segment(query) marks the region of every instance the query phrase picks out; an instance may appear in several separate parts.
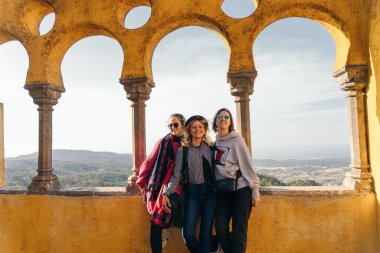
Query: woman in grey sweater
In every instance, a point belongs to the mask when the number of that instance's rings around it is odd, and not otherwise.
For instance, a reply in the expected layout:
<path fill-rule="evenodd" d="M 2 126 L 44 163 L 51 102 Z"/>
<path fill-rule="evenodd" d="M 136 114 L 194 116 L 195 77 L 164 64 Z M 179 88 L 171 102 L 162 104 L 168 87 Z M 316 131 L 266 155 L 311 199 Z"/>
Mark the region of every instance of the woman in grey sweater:
<path fill-rule="evenodd" d="M 259 179 L 253 167 L 251 155 L 245 142 L 241 135 L 234 130 L 234 122 L 230 111 L 226 108 L 222 108 L 215 114 L 213 122 L 213 130 L 217 133 L 214 153 L 215 177 L 217 181 L 223 179 L 230 178 L 234 179 L 237 178 L 237 191 L 218 193 L 217 210 L 215 221 L 215 227 L 219 241 L 225 253 L 244 253 L 246 249 L 248 224 L 248 220 L 250 215 L 252 206 L 258 206 L 260 201 L 259 186 Z M 232 232 L 229 231 L 229 225 L 232 218 Z"/>
<path fill-rule="evenodd" d="M 196 115 L 189 118 L 185 124 L 185 132 L 183 140 L 183 147 L 179 148 L 176 155 L 175 168 L 168 184 L 165 188 L 163 194 L 163 207 L 165 211 L 170 213 L 171 204 L 168 195 L 173 194 L 184 176 L 186 196 L 185 194 L 185 207 L 183 233 L 184 240 L 191 253 L 208 253 L 211 251 L 212 237 L 212 228 L 214 219 L 216 204 L 216 195 L 214 189 L 214 176 L 212 166 L 211 138 L 209 136 L 209 129 L 207 120 L 203 116 Z M 201 216 L 201 222 L 199 240 L 196 235 L 196 225 L 198 216 Z M 183 159 L 188 161 L 183 167 Z"/>

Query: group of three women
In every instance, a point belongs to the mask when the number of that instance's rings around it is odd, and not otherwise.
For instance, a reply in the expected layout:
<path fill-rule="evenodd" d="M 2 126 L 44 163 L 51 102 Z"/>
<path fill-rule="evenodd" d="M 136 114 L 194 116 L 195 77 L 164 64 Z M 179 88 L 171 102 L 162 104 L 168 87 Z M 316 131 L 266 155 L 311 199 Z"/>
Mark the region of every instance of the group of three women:
<path fill-rule="evenodd" d="M 209 135 L 209 128 L 207 120 L 199 115 L 192 116 L 187 120 L 180 114 L 174 114 L 170 116 L 169 121 L 170 134 L 159 140 L 148 157 L 141 166 L 137 183 L 143 192 L 151 219 L 151 231 L 150 236 L 151 248 L 153 252 L 161 252 L 162 242 L 161 236 L 164 229 L 170 226 L 172 221 L 171 216 L 172 208 L 178 204 L 180 195 L 185 193 L 183 228 L 183 237 L 189 251 L 193 253 L 203 252 L 207 253 L 211 252 L 212 236 L 212 228 L 215 220 L 216 233 L 222 248 L 225 253 L 245 252 L 247 241 L 248 220 L 250 215 L 252 206 L 256 206 L 260 203 L 259 186 L 259 180 L 253 168 L 252 161 L 248 148 L 240 134 L 235 131 L 232 115 L 228 109 L 222 107 L 214 116 L 212 128 L 217 134 L 215 143 L 213 144 Z M 224 179 L 236 181 L 237 186 L 235 191 L 227 192 L 216 192 L 215 182 Z M 196 235 L 196 225 L 198 216 L 201 216 L 199 240 Z M 232 231 L 230 232 L 229 225 L 232 218 Z"/>

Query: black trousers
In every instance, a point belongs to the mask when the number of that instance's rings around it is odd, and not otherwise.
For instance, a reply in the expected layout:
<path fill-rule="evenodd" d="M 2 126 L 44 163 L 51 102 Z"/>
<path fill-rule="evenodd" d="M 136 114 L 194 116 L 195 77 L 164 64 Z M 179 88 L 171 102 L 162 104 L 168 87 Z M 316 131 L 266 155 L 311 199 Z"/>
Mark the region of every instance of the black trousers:
<path fill-rule="evenodd" d="M 150 240 L 151 249 L 153 253 L 161 253 L 162 251 L 162 240 L 161 236 L 162 228 L 155 223 L 151 221 Z"/>
<path fill-rule="evenodd" d="M 229 193 L 218 194 L 215 223 L 216 232 L 220 243 L 225 253 L 244 253 L 246 250 L 247 241 L 248 223 L 252 207 L 252 190 L 248 187 L 244 187 L 235 192 Z M 229 231 L 229 225 L 232 218 L 232 231 Z"/>

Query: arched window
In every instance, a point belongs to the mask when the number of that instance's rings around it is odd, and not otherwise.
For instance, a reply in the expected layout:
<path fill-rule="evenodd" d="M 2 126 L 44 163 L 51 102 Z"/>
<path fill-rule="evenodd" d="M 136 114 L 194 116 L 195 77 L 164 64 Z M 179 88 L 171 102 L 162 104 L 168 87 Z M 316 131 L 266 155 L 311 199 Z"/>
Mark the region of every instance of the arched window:
<path fill-rule="evenodd" d="M 62 186 L 124 186 L 131 168 L 131 162 L 120 163 L 119 159 L 112 161 L 118 155 L 104 152 L 132 153 L 130 103 L 125 97 L 125 93 L 118 81 L 121 71 L 123 59 L 123 53 L 119 43 L 102 35 L 81 40 L 72 46 L 65 56 L 62 63 L 62 73 L 66 91 L 62 95 L 59 102 L 54 109 L 54 137 L 53 148 L 57 154 L 53 158 L 53 166 Z M 75 160 L 69 152 L 61 149 L 81 150 L 77 162 L 73 164 Z M 65 161 L 62 157 L 67 157 L 71 162 Z M 99 153 L 88 152 L 83 150 L 91 150 Z"/>
<path fill-rule="evenodd" d="M 150 98 L 147 102 L 146 116 L 147 122 L 147 151 L 151 150 L 154 142 L 168 132 L 166 121 L 169 115 L 176 112 L 181 113 L 187 118 L 195 114 L 200 114 L 208 119 L 212 120 L 214 113 L 222 107 L 229 107 L 234 112 L 234 99 L 230 93 L 229 87 L 226 83 L 226 75 L 228 66 L 229 54 L 227 46 L 217 34 L 207 29 L 193 26 L 179 29 L 171 33 L 162 39 L 155 50 L 153 60 L 153 73 L 156 86 L 152 91 Z"/>
<path fill-rule="evenodd" d="M 254 57 L 258 74 L 255 83 L 255 91 L 251 99 L 252 117 L 253 155 L 256 166 L 261 174 L 265 174 L 276 177 L 282 181 L 287 182 L 299 179 L 316 181 L 323 185 L 341 185 L 345 174 L 349 169 L 349 138 L 347 104 L 346 95 L 340 88 L 332 74 L 335 60 L 335 44 L 329 33 L 318 23 L 305 19 L 291 18 L 278 21 L 268 27 L 259 35 L 254 44 Z M 275 159 L 276 161 L 264 160 Z"/>
<path fill-rule="evenodd" d="M 11 158 L 18 156 L 32 153 L 36 151 L 38 140 L 38 119 L 35 114 L 36 110 L 31 98 L 23 87 L 25 83 L 25 79 L 28 67 L 28 55 L 25 49 L 20 42 L 12 41 L 4 44 L 0 45 L 0 101 L 3 105 L 4 115 L 4 154 L 6 159 L 5 166 L 5 182 L 7 186 L 17 186 L 29 184 L 34 173 L 35 175 L 37 162 L 35 158 L 29 170 L 17 169 L 20 162 Z"/>

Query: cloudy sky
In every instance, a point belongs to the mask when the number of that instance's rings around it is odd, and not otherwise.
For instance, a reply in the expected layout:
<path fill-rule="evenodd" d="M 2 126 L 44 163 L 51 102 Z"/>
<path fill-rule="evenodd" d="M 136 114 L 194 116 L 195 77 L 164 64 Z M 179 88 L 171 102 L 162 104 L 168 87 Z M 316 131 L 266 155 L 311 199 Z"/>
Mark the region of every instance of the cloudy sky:
<path fill-rule="evenodd" d="M 255 83 L 255 90 L 251 98 L 251 119 L 253 156 L 259 158 L 285 158 L 341 156 L 348 153 L 348 124 L 345 93 L 341 91 L 332 74 L 335 57 L 335 45 L 329 33 L 318 23 L 306 19 L 292 18 L 276 22 L 263 31 L 253 46 L 254 57 L 258 74 Z M 66 90 L 55 107 L 54 114 L 53 149 L 82 149 L 128 153 L 132 152 L 132 129 L 130 101 L 126 99 L 125 92 L 119 82 L 123 58 L 122 50 L 117 42 L 107 37 L 97 36 L 80 40 L 68 51 L 61 65 Z M 156 48 L 153 59 L 154 88 L 146 108 L 147 132 L 147 153 L 151 150 L 156 140 L 167 133 L 167 116 L 178 111 L 188 117 L 194 114 L 200 114 L 210 119 L 218 108 L 227 107 L 235 112 L 235 104 L 226 80 L 228 66 L 229 50 L 220 37 L 211 31 L 200 27 L 187 27 L 175 31 L 166 36 Z M 23 87 L 28 67 L 28 56 L 19 42 L 8 42 L 0 46 L 0 100 L 4 105 L 5 129 L 5 155 L 9 157 L 38 151 L 38 116 L 37 107 Z M 234 6 L 227 0 L 222 8 L 231 16 L 242 18 L 255 10 L 250 0 L 234 0 Z M 127 26 L 137 26 L 149 12 L 144 8 L 139 8 L 126 19 Z M 43 33 L 55 20 L 51 15 L 41 27 Z"/>

